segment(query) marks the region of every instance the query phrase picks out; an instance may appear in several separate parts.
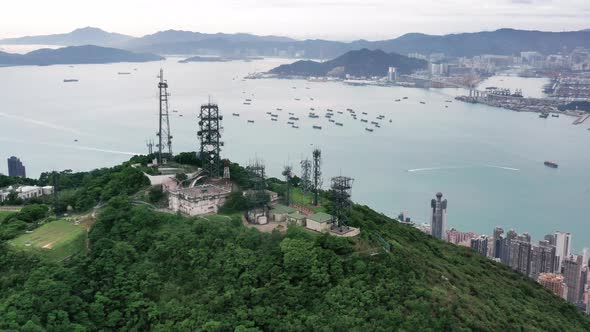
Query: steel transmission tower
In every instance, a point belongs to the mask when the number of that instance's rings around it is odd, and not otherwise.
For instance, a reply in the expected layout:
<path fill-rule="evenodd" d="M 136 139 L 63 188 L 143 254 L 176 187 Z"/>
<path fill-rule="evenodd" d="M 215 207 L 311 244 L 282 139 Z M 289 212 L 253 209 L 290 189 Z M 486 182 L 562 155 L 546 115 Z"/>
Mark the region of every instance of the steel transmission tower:
<path fill-rule="evenodd" d="M 169 111 L 168 100 L 169 94 L 167 91 L 168 85 L 166 80 L 164 80 L 163 69 L 160 69 L 159 81 L 158 85 L 159 91 L 159 129 L 157 134 L 158 138 L 158 163 L 162 165 L 163 159 L 163 150 L 167 149 L 168 158 L 172 156 L 172 137 L 170 129 L 169 116 Z"/>
<path fill-rule="evenodd" d="M 285 197 L 286 205 L 289 206 L 291 202 L 291 191 L 292 171 L 292 167 L 290 166 L 285 166 L 283 171 L 282 174 L 285 178 L 286 184 L 286 193 Z"/>
<path fill-rule="evenodd" d="M 348 224 L 348 219 L 350 207 L 353 205 L 350 199 L 353 180 L 352 178 L 343 176 L 332 177 L 331 191 L 332 197 L 332 201 L 333 213 L 336 219 L 337 223 L 337 227 L 340 227 L 341 229 Z"/>
<path fill-rule="evenodd" d="M 267 203 L 267 199 L 265 173 L 265 165 L 260 161 L 256 160 L 255 162 L 246 167 L 249 174 L 249 178 L 253 189 L 250 196 L 252 207 L 255 208 L 263 207 Z"/>
<path fill-rule="evenodd" d="M 152 155 L 153 153 L 153 151 L 154 143 L 152 139 L 148 139 L 150 140 L 146 140 L 146 145 L 148 149 L 148 155 Z"/>
<path fill-rule="evenodd" d="M 222 161 L 220 157 L 221 148 L 224 144 L 221 141 L 221 130 L 220 121 L 224 118 L 219 113 L 219 107 L 215 104 L 209 103 L 201 106 L 199 118 L 199 125 L 200 129 L 197 134 L 200 139 L 200 157 L 203 162 L 203 170 L 206 171 L 211 178 L 219 178 L 222 167 Z"/>
<path fill-rule="evenodd" d="M 319 203 L 319 192 L 321 188 L 322 184 L 321 171 L 321 152 L 318 148 L 313 151 L 313 195 L 314 193 L 313 200 L 313 204 L 317 206 Z"/>
<path fill-rule="evenodd" d="M 301 168 L 301 178 L 300 185 L 304 194 L 305 194 L 310 191 L 311 187 L 311 178 L 312 164 L 310 160 L 308 159 L 304 159 L 306 160 L 301 160 L 300 164 Z"/>

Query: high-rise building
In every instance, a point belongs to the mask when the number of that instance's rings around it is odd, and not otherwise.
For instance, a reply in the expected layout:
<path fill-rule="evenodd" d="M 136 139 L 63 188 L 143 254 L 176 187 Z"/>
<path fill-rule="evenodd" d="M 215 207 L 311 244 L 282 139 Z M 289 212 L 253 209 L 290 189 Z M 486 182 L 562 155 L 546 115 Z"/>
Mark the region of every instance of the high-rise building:
<path fill-rule="evenodd" d="M 488 247 L 488 237 L 484 235 L 482 235 L 474 239 L 473 237 L 471 240 L 471 248 L 475 251 L 484 256 L 487 256 L 488 252 L 487 253 Z"/>
<path fill-rule="evenodd" d="M 548 289 L 556 295 L 565 299 L 567 299 L 567 287 L 564 282 L 564 276 L 552 273 L 540 273 L 537 280 L 539 284 Z"/>
<path fill-rule="evenodd" d="M 571 255 L 571 234 L 564 232 L 557 231 L 552 235 L 554 240 L 549 242 L 553 242 L 556 248 L 557 263 L 556 270 L 557 272 L 561 272 L 562 268 L 562 261 Z M 550 236 L 549 234 L 546 238 Z"/>
<path fill-rule="evenodd" d="M 512 269 L 522 273 L 526 275 L 530 275 L 531 251 L 532 246 L 530 242 L 530 236 L 526 234 L 519 236 L 515 239 L 510 241 L 510 246 L 509 265 Z"/>
<path fill-rule="evenodd" d="M 572 303 L 577 305 L 579 301 L 580 297 L 580 292 L 581 276 L 582 269 L 581 265 L 582 260 L 581 256 L 570 256 L 562 261 L 563 274 L 564 278 L 564 282 L 566 283 L 568 291 L 567 300 Z"/>
<path fill-rule="evenodd" d="M 458 245 L 470 246 L 470 240 L 475 237 L 478 235 L 472 232 L 463 232 L 459 231 L 454 228 L 451 228 L 445 232 L 447 241 Z"/>
<path fill-rule="evenodd" d="M 446 231 L 446 219 L 447 201 L 446 199 L 442 200 L 443 193 L 439 192 L 436 195 L 436 199 L 432 199 L 431 202 L 432 213 L 431 222 L 431 234 L 435 237 L 439 239 L 445 240 Z"/>
<path fill-rule="evenodd" d="M 589 266 L 590 254 L 590 248 L 583 248 L 582 255 L 582 259 L 583 259 L 582 263 L 583 267 L 585 267 Z"/>
<path fill-rule="evenodd" d="M 387 78 L 389 82 L 393 82 L 397 81 L 397 71 L 396 67 L 389 67 L 388 70 L 388 74 Z"/>
<path fill-rule="evenodd" d="M 530 277 L 535 280 L 538 278 L 539 274 L 544 273 L 551 273 L 555 272 L 555 261 L 556 263 L 555 247 L 549 244 L 549 242 L 545 240 L 539 241 L 539 246 L 533 246 L 531 253 L 531 260 Z"/>
<path fill-rule="evenodd" d="M 26 172 L 25 167 L 20 160 L 20 159 L 14 156 L 12 156 L 7 160 L 8 162 L 8 175 L 12 177 L 26 177 Z"/>

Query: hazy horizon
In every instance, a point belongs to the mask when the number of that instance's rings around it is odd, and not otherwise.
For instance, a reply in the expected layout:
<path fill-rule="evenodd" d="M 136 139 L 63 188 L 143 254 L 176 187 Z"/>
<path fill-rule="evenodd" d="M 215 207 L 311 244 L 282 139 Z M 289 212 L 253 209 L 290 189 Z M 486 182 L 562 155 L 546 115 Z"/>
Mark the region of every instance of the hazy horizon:
<path fill-rule="evenodd" d="M 324 0 L 320 2 L 309 0 L 296 1 L 274 0 L 229 0 L 212 3 L 196 4 L 188 0 L 172 0 L 165 2 L 131 0 L 123 2 L 111 0 L 106 0 L 99 3 L 72 3 L 66 0 L 38 3 L 31 0 L 25 0 L 6 4 L 0 18 L 0 39 L 27 36 L 66 33 L 79 28 L 90 26 L 113 32 L 139 37 L 159 31 L 172 29 L 209 33 L 246 33 L 283 36 L 299 39 L 316 38 L 345 41 L 360 39 L 375 40 L 395 38 L 407 33 L 414 32 L 438 35 L 453 33 L 491 31 L 503 28 L 549 31 L 576 31 L 590 28 L 590 2 L 579 0 L 554 1 L 550 0 L 504 0 L 479 5 L 473 9 L 473 2 L 466 0 L 436 1 L 430 0 L 389 2 L 385 0 L 368 0 L 361 3 L 349 0 Z M 35 26 L 26 22 L 36 21 Z M 73 18 L 71 12 L 79 13 Z"/>

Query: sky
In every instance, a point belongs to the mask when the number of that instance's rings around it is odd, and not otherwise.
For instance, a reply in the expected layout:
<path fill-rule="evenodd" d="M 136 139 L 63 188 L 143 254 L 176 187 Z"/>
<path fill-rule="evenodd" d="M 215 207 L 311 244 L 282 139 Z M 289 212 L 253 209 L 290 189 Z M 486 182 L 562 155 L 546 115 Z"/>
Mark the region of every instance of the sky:
<path fill-rule="evenodd" d="M 465 0 L 301 0 L 295 1 L 277 0 L 52 0 L 5 0 L 0 11 L 0 38 L 68 32 L 77 28 L 89 26 L 97 27 L 108 31 L 140 36 L 168 29 L 187 30 L 208 33 L 223 32 L 227 33 L 244 32 L 266 35 L 281 35 L 299 39 L 318 38 L 347 41 L 358 39 L 378 40 L 397 37 L 407 32 L 419 32 L 431 34 L 442 34 L 491 30 L 506 27 L 531 30 L 558 31 L 570 31 L 590 28 L 590 0 L 487 0 L 483 1 Z"/>

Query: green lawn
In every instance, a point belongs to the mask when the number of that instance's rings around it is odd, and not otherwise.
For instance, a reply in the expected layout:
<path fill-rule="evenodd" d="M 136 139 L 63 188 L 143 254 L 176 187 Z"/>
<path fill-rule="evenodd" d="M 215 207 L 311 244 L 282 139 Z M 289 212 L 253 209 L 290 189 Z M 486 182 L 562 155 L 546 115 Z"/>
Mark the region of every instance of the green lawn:
<path fill-rule="evenodd" d="M 312 202 L 313 197 L 313 193 L 308 193 L 305 196 L 300 188 L 292 188 L 291 193 L 291 199 L 293 203 L 306 206 L 315 212 L 327 212 L 323 206 L 325 202 L 324 200 L 320 195 L 320 207 L 313 207 Z"/>
<path fill-rule="evenodd" d="M 24 234 L 8 242 L 14 246 L 26 250 L 34 250 L 55 261 L 60 261 L 72 255 L 84 250 L 85 238 L 85 230 L 83 225 L 74 225 L 74 223 L 60 219 L 46 224 L 36 229 L 30 234 Z M 25 245 L 29 240 L 30 246 Z"/>

